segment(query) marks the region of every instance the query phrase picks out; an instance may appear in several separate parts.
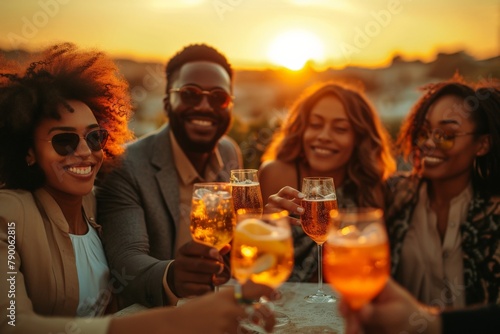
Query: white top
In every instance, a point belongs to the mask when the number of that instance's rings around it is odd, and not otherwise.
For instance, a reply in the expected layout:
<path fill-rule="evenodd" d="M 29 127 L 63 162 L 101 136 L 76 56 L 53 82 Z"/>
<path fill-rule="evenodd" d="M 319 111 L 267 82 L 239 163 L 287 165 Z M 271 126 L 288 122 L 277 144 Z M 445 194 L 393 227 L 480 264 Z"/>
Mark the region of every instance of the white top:
<path fill-rule="evenodd" d="M 410 226 L 403 243 L 400 268 L 396 274 L 396 279 L 417 298 L 422 302 L 430 305 L 444 307 L 465 307 L 465 292 L 463 268 L 462 239 L 460 231 L 460 226 L 467 218 L 468 207 L 472 197 L 472 189 L 470 185 L 461 193 L 451 200 L 446 231 L 442 243 L 437 227 L 437 217 L 435 213 L 430 207 L 426 183 L 421 186 L 419 193 L 419 200 L 414 210 Z"/>
<path fill-rule="evenodd" d="M 99 316 L 103 314 L 110 300 L 111 294 L 109 276 L 110 276 L 107 261 L 103 249 L 101 241 L 95 229 L 88 224 L 88 232 L 84 235 L 76 235 L 70 234 L 70 236 L 75 254 L 77 271 L 79 284 L 79 304 L 77 310 L 77 316 L 82 317 L 90 317 Z"/>

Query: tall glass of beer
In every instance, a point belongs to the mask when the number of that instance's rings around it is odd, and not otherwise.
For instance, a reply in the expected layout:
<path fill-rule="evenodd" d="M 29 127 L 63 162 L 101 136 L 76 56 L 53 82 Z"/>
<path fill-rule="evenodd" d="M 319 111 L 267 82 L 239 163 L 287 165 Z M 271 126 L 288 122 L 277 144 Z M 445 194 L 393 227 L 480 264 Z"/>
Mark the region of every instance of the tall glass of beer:
<path fill-rule="evenodd" d="M 263 202 L 258 175 L 258 169 L 237 169 L 231 170 L 230 181 L 232 188 L 232 194 L 235 211 L 236 212 L 240 209 L 245 209 L 250 213 L 262 214 L 263 210 Z"/>

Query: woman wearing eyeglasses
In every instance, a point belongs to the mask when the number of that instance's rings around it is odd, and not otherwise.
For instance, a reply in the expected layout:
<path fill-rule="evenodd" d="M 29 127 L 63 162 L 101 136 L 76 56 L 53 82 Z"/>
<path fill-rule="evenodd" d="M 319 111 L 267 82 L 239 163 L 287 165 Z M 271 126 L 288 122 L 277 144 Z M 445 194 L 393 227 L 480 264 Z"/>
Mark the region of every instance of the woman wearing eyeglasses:
<path fill-rule="evenodd" d="M 245 316 L 245 311 L 239 306 L 230 289 L 204 297 L 177 308 L 160 308 L 124 318 L 105 317 L 95 318 L 113 310 L 112 294 L 121 291 L 124 285 L 133 283 L 134 277 L 123 271 L 115 273 L 115 278 L 111 277 L 100 239 L 100 229 L 95 213 L 95 201 L 92 191 L 96 176 L 104 163 L 108 168 L 118 161 L 124 143 L 133 137 L 126 126 L 131 109 L 126 82 L 117 75 L 117 69 L 110 59 L 97 51 L 81 51 L 71 44 L 60 44 L 45 50 L 39 61 L 31 63 L 25 72 L 16 71 L 4 61 L 0 62 L 0 188 L 0 255 L 2 267 L 0 277 L 0 333 L 60 333 L 64 332 L 95 333 L 161 333 L 237 332 L 239 318 Z M 251 290 L 245 287 L 245 298 L 260 296 L 259 289 Z"/>
<path fill-rule="evenodd" d="M 493 85 L 475 89 L 457 77 L 449 81 L 427 86 L 425 92 L 403 123 L 398 142 L 404 157 L 414 165 L 411 173 L 394 177 L 389 183 L 394 192 L 386 216 L 392 251 L 392 273 L 399 282 L 423 303 L 444 307 L 461 307 L 472 304 L 499 303 L 500 299 L 500 121 L 500 92 Z"/>

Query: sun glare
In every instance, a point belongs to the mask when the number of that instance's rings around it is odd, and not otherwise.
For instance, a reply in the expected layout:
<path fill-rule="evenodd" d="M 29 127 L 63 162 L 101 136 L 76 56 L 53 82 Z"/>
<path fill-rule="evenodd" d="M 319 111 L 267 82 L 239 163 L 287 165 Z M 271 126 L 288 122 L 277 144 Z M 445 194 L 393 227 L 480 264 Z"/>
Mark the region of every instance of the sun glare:
<path fill-rule="evenodd" d="M 277 36 L 272 42 L 269 48 L 268 55 L 269 58 L 272 63 L 285 67 L 291 70 L 299 70 L 310 60 L 318 61 L 320 62 L 324 60 L 324 51 L 323 44 L 317 36 L 309 32 L 302 30 L 292 30 Z"/>

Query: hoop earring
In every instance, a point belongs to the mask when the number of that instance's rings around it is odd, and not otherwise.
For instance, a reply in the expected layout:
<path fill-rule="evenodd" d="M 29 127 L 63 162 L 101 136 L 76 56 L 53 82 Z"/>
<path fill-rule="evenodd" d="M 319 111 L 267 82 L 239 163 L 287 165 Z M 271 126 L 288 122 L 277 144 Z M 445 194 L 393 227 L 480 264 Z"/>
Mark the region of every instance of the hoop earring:
<path fill-rule="evenodd" d="M 478 165 L 477 161 L 477 157 L 476 157 L 473 162 L 473 168 L 476 172 L 479 177 L 484 180 L 489 176 L 489 171 L 487 170 L 485 171 L 484 176 L 480 166 Z"/>

